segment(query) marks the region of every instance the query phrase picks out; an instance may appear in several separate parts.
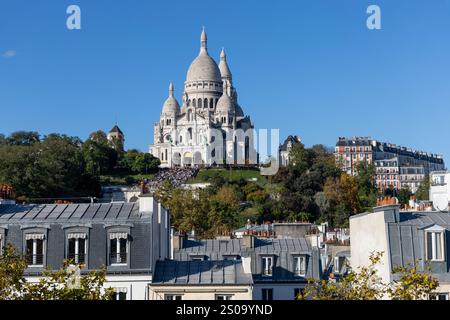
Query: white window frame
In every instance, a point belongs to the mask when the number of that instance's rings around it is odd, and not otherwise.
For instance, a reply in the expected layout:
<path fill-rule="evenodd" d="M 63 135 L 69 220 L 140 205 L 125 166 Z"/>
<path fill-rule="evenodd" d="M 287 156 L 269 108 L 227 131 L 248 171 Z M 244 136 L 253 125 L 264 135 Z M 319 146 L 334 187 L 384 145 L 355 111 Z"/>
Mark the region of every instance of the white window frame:
<path fill-rule="evenodd" d="M 129 234 L 125 232 L 118 232 L 121 233 L 126 233 L 126 236 L 121 236 L 113 237 L 112 239 L 112 234 L 118 233 L 116 232 L 111 232 L 108 238 L 109 238 L 109 248 L 110 254 L 109 258 L 110 262 L 110 266 L 127 266 L 129 262 Z M 118 256 L 120 258 L 120 240 L 124 240 L 122 239 L 126 240 L 125 249 L 126 258 L 126 262 L 114 263 L 112 263 L 111 258 L 113 254 L 113 252 L 111 252 L 112 247 L 111 246 L 111 241 L 115 240 L 116 242 L 116 261 L 121 259 L 117 259 Z"/>
<path fill-rule="evenodd" d="M 305 277 L 307 272 L 307 259 L 306 255 L 296 255 L 298 256 L 294 256 L 294 275 L 297 277 Z M 301 268 L 302 264 L 303 264 L 303 269 Z"/>
<path fill-rule="evenodd" d="M 263 256 L 262 259 L 262 275 L 265 277 L 272 277 L 273 275 L 274 261 L 274 257 L 272 256 Z M 267 266 L 269 266 L 268 262 L 270 261 L 270 267 Z"/>
<path fill-rule="evenodd" d="M 28 264 L 28 267 L 31 268 L 40 268 L 44 267 L 45 256 L 46 250 L 46 244 L 45 237 L 41 238 L 43 239 L 34 238 L 36 239 L 26 239 L 25 242 L 25 247 L 27 250 L 27 241 L 33 241 L 32 252 L 32 260 L 33 258 L 32 264 Z M 37 254 L 37 242 L 38 240 L 42 241 L 42 264 L 37 264 L 36 260 L 37 260 L 36 256 Z"/>
<path fill-rule="evenodd" d="M 449 300 L 449 293 L 441 292 L 438 293 L 437 292 L 433 298 L 433 300 Z M 442 296 L 445 298 L 443 299 L 439 299 L 440 296 Z"/>
<path fill-rule="evenodd" d="M 215 299 L 216 300 L 233 300 L 233 295 L 231 294 L 216 294 Z M 221 297 L 224 299 L 219 299 L 219 297 Z"/>
<path fill-rule="evenodd" d="M 183 295 L 181 294 L 164 294 L 164 300 L 183 300 Z M 175 299 L 175 297 L 180 297 L 180 299 Z M 172 299 L 167 299 L 170 298 Z"/>
<path fill-rule="evenodd" d="M 79 256 L 78 258 L 79 252 L 79 240 L 82 239 L 84 240 L 84 252 L 85 256 L 84 263 L 82 264 L 87 264 L 88 248 L 88 240 L 86 235 L 83 237 L 71 237 L 66 240 L 68 240 L 67 245 L 67 257 L 65 258 L 69 258 L 69 253 L 70 255 L 69 248 L 69 241 L 73 239 L 75 240 L 75 244 L 74 261 L 75 264 L 79 264 Z"/>
<path fill-rule="evenodd" d="M 116 301 L 117 300 L 121 300 L 120 298 L 120 294 L 125 294 L 125 300 L 128 300 L 128 293 L 127 293 L 128 291 L 126 287 L 122 287 L 124 288 L 114 288 L 115 294 Z"/>
<path fill-rule="evenodd" d="M 425 256 L 427 261 L 434 261 L 438 262 L 441 261 L 445 261 L 446 257 L 445 250 L 446 245 L 445 242 L 445 229 L 439 226 L 434 226 L 425 230 Z M 436 240 L 439 235 L 440 239 L 441 253 L 442 257 L 437 257 L 437 249 Z M 430 252 L 428 252 L 428 237 L 430 233 L 431 235 L 431 242 L 432 240 L 431 247 L 432 251 L 430 256 Z"/>
<path fill-rule="evenodd" d="M 272 288 L 262 288 L 261 291 L 261 300 L 266 301 L 273 301 L 274 299 L 273 300 L 274 289 Z M 271 299 L 266 299 L 268 298 L 268 292 L 271 292 L 271 297 L 272 295 Z M 267 294 L 265 294 L 266 292 Z"/>

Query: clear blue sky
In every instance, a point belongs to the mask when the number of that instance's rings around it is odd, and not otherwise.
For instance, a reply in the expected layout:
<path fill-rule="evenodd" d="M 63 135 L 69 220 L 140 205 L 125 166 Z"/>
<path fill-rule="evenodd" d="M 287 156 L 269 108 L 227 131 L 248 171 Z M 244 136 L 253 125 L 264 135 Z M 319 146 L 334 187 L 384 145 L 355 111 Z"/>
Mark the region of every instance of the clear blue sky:
<path fill-rule="evenodd" d="M 407 0 L 385 1 L 380 0 L 236 1 L 52 0 L 33 1 L 17 0 L 0 0 L 0 132 L 7 134 L 19 130 L 34 130 L 44 134 L 59 132 L 86 138 L 89 133 L 98 129 L 109 130 L 117 120 L 126 135 L 126 147 L 146 150 L 153 139 L 153 123 L 158 121 L 162 105 L 166 98 L 169 81 L 174 81 L 177 98 L 181 100 L 181 90 L 189 64 L 197 56 L 201 26 L 206 26 L 210 54 L 218 59 L 221 47 L 225 47 L 242 108 L 253 118 L 257 128 L 280 128 L 282 138 L 289 134 L 299 134 L 307 145 L 321 143 L 332 147 L 339 136 L 363 135 L 444 155 L 448 163 L 450 154 L 450 132 L 448 123 L 450 116 L 450 0 Z M 80 5 L 82 12 L 82 31 L 69 31 L 66 27 L 66 8 L 71 4 Z M 378 4 L 382 11 L 382 31 L 371 31 L 366 28 L 366 10 L 369 4 Z"/>

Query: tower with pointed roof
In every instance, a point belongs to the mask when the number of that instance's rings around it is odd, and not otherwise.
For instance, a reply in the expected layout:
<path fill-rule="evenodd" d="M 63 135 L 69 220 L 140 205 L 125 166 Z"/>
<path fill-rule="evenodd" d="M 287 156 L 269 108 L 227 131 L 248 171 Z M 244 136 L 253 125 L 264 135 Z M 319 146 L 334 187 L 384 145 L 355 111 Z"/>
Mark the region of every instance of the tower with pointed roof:
<path fill-rule="evenodd" d="M 120 152 L 124 152 L 124 147 L 125 139 L 124 135 L 122 131 L 119 127 L 117 123 L 116 124 L 109 132 L 108 131 L 107 138 L 111 146 L 116 149 L 116 151 Z"/>
<path fill-rule="evenodd" d="M 207 35 L 203 28 L 200 38 L 200 51 L 188 68 L 181 98 L 181 108 L 175 96 L 174 85 L 170 82 L 169 89 L 169 95 L 164 103 L 160 117 L 160 121 L 154 125 L 154 143 L 150 147 L 150 153 L 161 160 L 161 167 L 214 165 L 226 164 L 256 164 L 256 152 L 253 146 L 253 125 L 249 116 L 245 116 L 243 111 L 238 102 L 237 92 L 233 85 L 232 76 L 225 51 L 221 51 L 219 64 L 208 54 Z M 217 144 L 219 138 L 224 142 L 219 148 Z"/>

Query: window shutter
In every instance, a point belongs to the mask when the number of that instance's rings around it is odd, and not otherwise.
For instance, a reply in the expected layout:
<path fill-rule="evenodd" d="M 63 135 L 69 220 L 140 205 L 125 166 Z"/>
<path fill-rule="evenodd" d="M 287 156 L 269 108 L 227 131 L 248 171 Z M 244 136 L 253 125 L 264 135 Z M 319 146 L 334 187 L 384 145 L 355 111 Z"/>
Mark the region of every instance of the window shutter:
<path fill-rule="evenodd" d="M 126 233 L 122 233 L 116 232 L 114 233 L 110 233 L 110 237 L 111 241 L 113 239 L 126 239 L 128 238 L 128 234 Z"/>
<path fill-rule="evenodd" d="M 28 240 L 35 240 L 33 239 L 43 240 L 45 238 L 44 234 L 26 234 L 25 239 Z"/>

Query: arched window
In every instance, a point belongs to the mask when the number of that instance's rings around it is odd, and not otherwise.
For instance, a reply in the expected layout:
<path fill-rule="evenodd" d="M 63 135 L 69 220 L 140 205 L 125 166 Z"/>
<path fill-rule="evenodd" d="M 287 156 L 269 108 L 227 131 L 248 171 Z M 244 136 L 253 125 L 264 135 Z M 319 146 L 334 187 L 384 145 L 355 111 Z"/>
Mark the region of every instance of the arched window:
<path fill-rule="evenodd" d="M 213 98 L 211 98 L 210 101 L 209 105 L 211 109 L 212 108 L 214 107 L 213 101 Z"/>
<path fill-rule="evenodd" d="M 189 128 L 188 131 L 189 136 L 189 140 L 192 140 L 193 135 L 192 132 L 192 128 Z"/>
<path fill-rule="evenodd" d="M 165 156 L 166 162 L 168 159 L 168 151 L 169 150 L 165 149 Z"/>
<path fill-rule="evenodd" d="M 202 106 L 202 99 L 198 99 L 198 107 L 201 108 Z"/>
<path fill-rule="evenodd" d="M 208 100 L 206 97 L 204 100 L 204 108 L 208 108 Z"/>
<path fill-rule="evenodd" d="M 192 109 L 188 110 L 188 116 L 187 114 L 188 121 L 192 121 L 193 119 L 192 114 L 192 110 L 190 110 Z"/>
<path fill-rule="evenodd" d="M 183 140 L 181 135 L 180 134 L 179 141 L 181 143 L 182 143 L 182 139 Z"/>
<path fill-rule="evenodd" d="M 193 101 L 193 106 L 196 107 L 196 99 L 193 99 L 192 103 Z"/>
<path fill-rule="evenodd" d="M 162 153 L 161 156 L 161 161 L 164 161 L 164 153 Z"/>
<path fill-rule="evenodd" d="M 187 106 L 189 107 L 191 103 L 191 102 L 190 98 L 187 102 Z"/>

